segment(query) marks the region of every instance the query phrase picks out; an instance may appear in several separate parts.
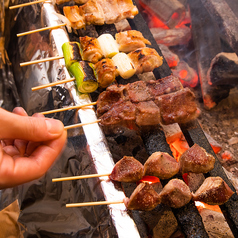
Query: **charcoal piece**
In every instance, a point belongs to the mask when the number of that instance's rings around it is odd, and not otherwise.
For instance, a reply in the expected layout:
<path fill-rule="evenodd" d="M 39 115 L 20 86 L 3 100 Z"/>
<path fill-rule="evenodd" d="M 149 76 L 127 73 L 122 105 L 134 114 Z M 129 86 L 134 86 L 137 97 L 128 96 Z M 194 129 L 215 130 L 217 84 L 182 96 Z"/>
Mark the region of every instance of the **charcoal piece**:
<path fill-rule="evenodd" d="M 221 85 L 237 85 L 238 83 L 238 58 L 236 54 L 237 53 L 229 53 L 221 52 L 215 56 L 211 62 L 211 64 L 207 74 L 209 83 L 214 86 Z"/>
<path fill-rule="evenodd" d="M 201 238 L 209 238 L 209 237 L 206 231 L 201 217 L 195 205 L 194 206 L 194 202 L 191 201 L 183 207 L 179 208 L 173 209 L 172 210 L 181 228 L 183 233 L 185 234 L 185 237 Z"/>
<path fill-rule="evenodd" d="M 193 43 L 196 50 L 196 55 L 201 88 L 204 105 L 205 109 L 210 109 L 216 106 L 219 101 L 215 101 L 214 95 L 218 89 L 209 85 L 207 77 L 207 73 L 210 66 L 211 61 L 216 55 L 222 51 L 219 32 L 216 24 L 211 17 L 206 8 L 205 8 L 200 0 L 196 1 L 190 0 L 188 2 L 190 8 L 191 16 L 192 33 L 193 37 Z M 227 96 L 227 90 L 218 91 L 220 96 L 219 100 Z"/>
<path fill-rule="evenodd" d="M 161 1 L 153 0 L 149 0 L 151 1 L 145 0 L 141 0 L 141 2 L 142 4 L 147 6 L 150 10 L 154 12 L 156 16 L 160 18 L 169 28 L 173 28 L 181 22 L 185 16 L 185 6 L 177 0 L 159 0 Z"/>
<path fill-rule="evenodd" d="M 233 10 L 225 0 L 201 0 L 206 9 L 210 14 L 214 21 L 216 21 L 219 28 L 220 34 L 223 39 L 226 40 L 233 49 L 235 53 L 238 53 L 238 19 Z M 233 4 L 236 5 L 237 3 Z"/>

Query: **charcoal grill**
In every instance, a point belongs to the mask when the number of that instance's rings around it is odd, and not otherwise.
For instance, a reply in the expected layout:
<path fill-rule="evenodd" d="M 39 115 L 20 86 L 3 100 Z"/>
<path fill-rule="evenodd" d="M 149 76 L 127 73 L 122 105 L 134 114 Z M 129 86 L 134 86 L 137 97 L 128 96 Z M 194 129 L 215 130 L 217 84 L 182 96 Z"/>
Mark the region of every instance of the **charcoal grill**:
<path fill-rule="evenodd" d="M 171 209 L 175 216 L 181 229 L 187 237 L 209 237 L 204 227 L 200 214 L 195 206 L 194 202 L 191 202 L 184 207 L 177 209 Z M 172 155 L 170 148 L 166 140 L 164 133 L 159 126 L 141 134 L 145 149 L 149 156 L 156 151 L 161 151 L 166 152 Z M 198 122 L 194 121 L 180 126 L 185 138 L 190 146 L 196 143 L 204 148 L 216 158 L 216 156 L 213 151 Z M 234 237 L 238 237 L 238 197 L 235 192 L 227 203 L 221 206 L 220 207 L 229 225 Z M 151 43 L 151 47 L 157 50 L 160 55 L 162 54 L 148 27 L 141 14 L 140 13 L 133 19 L 129 19 L 128 21 L 132 29 L 141 31 L 145 38 L 147 38 Z M 215 167 L 210 173 L 205 174 L 205 176 L 218 176 L 222 177 L 232 190 L 235 191 L 235 189 L 225 174 L 217 158 L 216 160 Z M 136 211 L 132 211 L 131 214 L 136 224 L 140 234 L 143 238 L 148 236 L 147 228 L 140 216 L 140 213 Z M 163 65 L 153 71 L 154 75 L 157 79 L 165 77 L 172 73 L 166 61 L 164 61 Z M 108 32 L 115 34 L 115 26 L 113 25 L 97 26 L 95 29 L 99 35 Z M 127 197 L 135 187 L 123 184 L 123 187 Z M 137 81 L 138 79 L 135 75 L 125 83 Z M 91 94 L 93 101 L 97 98 L 99 91 Z M 148 212 L 147 215 L 156 219 L 156 213 Z M 162 181 L 164 186 L 168 181 Z M 120 79 L 117 82 L 122 83 Z"/>
<path fill-rule="evenodd" d="M 215 177 L 216 176 L 223 178 L 225 182 L 229 185 L 231 189 L 235 192 L 235 189 L 227 177 L 223 170 L 221 165 L 216 156 L 204 133 L 197 120 L 187 124 L 179 125 L 190 147 L 195 143 L 206 149 L 207 152 L 213 155 L 216 159 L 215 168 L 204 176 L 206 177 L 211 176 Z M 187 237 L 208 237 L 203 224 L 202 219 L 196 207 L 195 206 L 194 202 L 190 202 L 189 204 L 181 208 L 172 210 L 178 221 L 182 230 Z M 170 148 L 166 141 L 166 138 L 163 131 L 157 127 L 153 132 L 143 133 L 142 138 L 146 149 L 149 155 L 157 151 L 163 151 L 168 153 L 172 155 Z M 235 193 L 229 201 L 220 207 L 229 225 L 234 237 L 238 237 L 238 195 Z M 145 21 L 140 13 L 133 19 L 127 19 L 132 29 L 142 32 L 143 36 L 148 39 L 151 43 L 151 47 L 157 50 L 160 55 L 162 55 L 161 51 L 151 33 Z M 153 71 L 154 75 L 157 79 L 165 77 L 172 73 L 166 61 L 164 61 L 163 65 Z M 167 181 L 162 181 L 162 184 L 165 185 Z M 100 34 L 104 33 L 100 28 Z M 134 77 L 132 80 L 133 81 L 137 80 Z"/>

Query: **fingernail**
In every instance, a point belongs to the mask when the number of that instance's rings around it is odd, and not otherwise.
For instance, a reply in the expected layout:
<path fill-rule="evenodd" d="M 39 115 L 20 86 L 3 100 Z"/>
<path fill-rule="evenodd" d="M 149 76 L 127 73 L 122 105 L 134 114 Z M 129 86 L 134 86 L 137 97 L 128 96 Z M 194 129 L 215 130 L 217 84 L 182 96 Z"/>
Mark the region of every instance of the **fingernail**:
<path fill-rule="evenodd" d="M 62 131 L 62 123 L 60 121 L 52 119 L 46 119 L 46 123 L 48 132 L 51 134 L 60 134 Z"/>

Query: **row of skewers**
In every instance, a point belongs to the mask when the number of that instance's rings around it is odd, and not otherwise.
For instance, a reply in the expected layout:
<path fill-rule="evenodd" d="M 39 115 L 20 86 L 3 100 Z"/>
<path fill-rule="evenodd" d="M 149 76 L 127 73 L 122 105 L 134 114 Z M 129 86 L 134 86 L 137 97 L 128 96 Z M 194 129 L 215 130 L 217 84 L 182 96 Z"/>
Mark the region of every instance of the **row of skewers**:
<path fill-rule="evenodd" d="M 125 156 L 116 163 L 111 173 L 99 175 L 99 174 L 52 179 L 53 182 L 65 181 L 77 179 L 83 179 L 95 177 L 109 176 L 109 180 L 127 183 L 138 183 L 138 185 L 129 198 L 126 198 L 122 201 L 109 201 L 82 203 L 67 204 L 66 207 L 75 207 L 121 203 L 123 202 L 128 210 L 143 210 L 148 211 L 152 210 L 161 203 L 174 208 L 179 208 L 186 205 L 190 200 L 203 202 L 212 205 L 220 205 L 226 202 L 234 193 L 224 181 L 219 177 L 207 177 L 198 190 L 194 193 L 191 192 L 187 184 L 181 179 L 173 178 L 163 187 L 160 182 L 160 179 L 169 179 L 177 174 L 192 173 L 206 173 L 214 168 L 215 159 L 212 155 L 207 153 L 203 148 L 196 144 L 195 144 L 182 154 L 178 162 L 170 155 L 164 152 L 156 152 L 151 155 L 143 165 L 133 157 L 129 156 Z M 154 181 L 152 183 L 147 181 Z"/>
<path fill-rule="evenodd" d="M 129 199 L 128 197 L 122 201 L 106 201 L 102 203 L 93 204 L 89 203 L 79 204 L 67 204 L 66 207 L 120 203 L 124 202 L 127 208 L 131 210 L 151 210 L 161 203 L 177 208 L 186 205 L 191 199 L 203 201 L 209 204 L 221 204 L 227 201 L 233 193 L 221 178 L 211 178 L 205 179 L 204 183 L 196 193 L 192 194 L 186 184 L 181 179 L 173 179 L 159 192 L 155 190 L 155 184 L 140 183 Z M 117 49 L 108 54 L 104 52 L 95 62 L 95 57 L 90 54 L 83 55 L 83 44 L 80 44 L 82 39 L 78 42 L 67 42 L 62 48 L 64 56 L 55 57 L 51 60 L 64 58 L 68 70 L 74 78 L 69 81 L 76 81 L 79 90 L 80 92 L 83 80 L 86 78 L 88 70 L 92 72 L 88 75 L 94 75 L 94 80 L 102 87 L 106 87 L 114 81 L 116 76 L 120 75 L 123 78 L 128 78 L 130 74 L 146 72 L 143 68 L 141 63 L 136 63 L 140 68 L 135 67 L 135 63 L 131 64 L 133 57 L 128 57 L 130 50 L 123 52 L 123 59 L 130 63 L 128 65 L 132 66 L 128 72 L 124 74 L 120 71 L 120 66 L 122 57 L 119 51 L 123 51 L 123 47 L 119 50 L 118 45 L 124 45 L 119 43 L 107 35 L 103 35 L 101 42 L 104 42 L 100 50 L 103 52 L 102 48 L 106 45 L 104 39 L 111 38 L 114 46 L 116 45 Z M 160 152 L 156 152 L 159 154 L 154 154 L 144 165 L 138 166 L 140 171 L 139 174 L 140 176 L 131 180 L 124 180 L 127 176 L 122 173 L 123 169 L 122 164 L 128 157 L 118 162 L 122 165 L 116 164 L 111 174 L 101 175 L 102 176 L 109 176 L 110 179 L 122 182 L 139 182 L 145 175 L 155 176 L 161 179 L 171 178 L 179 172 L 183 173 L 190 172 L 198 172 L 205 173 L 214 167 L 214 161 L 210 156 L 206 154 L 210 161 L 203 165 L 210 167 L 203 170 L 201 165 L 197 170 L 190 170 L 196 168 L 195 163 L 191 163 L 186 159 L 182 159 L 185 155 L 181 156 L 179 164 L 167 154 Z M 114 77 L 113 81 L 109 81 L 108 85 L 104 85 L 99 78 L 99 71 L 96 65 L 101 63 L 103 69 L 108 61 L 113 62 L 114 73 Z M 101 38 L 97 39 L 95 37 L 87 42 L 97 42 L 93 46 L 97 45 Z M 141 38 L 139 43 L 150 44 L 146 39 Z M 79 58 L 75 61 L 75 55 L 74 50 L 76 46 Z M 141 51 L 136 56 L 138 60 L 142 55 L 146 55 Z M 132 32 L 124 32 L 128 35 L 121 39 L 128 38 Z M 150 62 L 150 72 L 153 64 L 153 59 Z M 144 46 L 140 50 L 145 49 L 154 50 Z M 159 55 L 158 61 L 162 64 L 162 59 Z M 65 178 L 65 180 L 74 179 L 80 179 L 75 177 L 73 178 Z M 164 173 L 164 168 L 168 168 L 168 173 Z M 114 57 L 118 55 L 120 56 L 118 61 Z M 162 158 L 167 158 L 166 162 L 160 160 Z M 100 177 L 100 175 L 91 175 L 91 177 Z M 89 0 L 90 3 L 96 3 L 96 1 Z M 201 149 L 196 146 L 194 151 Z M 117 178 L 118 174 L 124 179 Z M 131 39 L 135 38 L 133 34 L 131 34 Z M 159 162 L 155 157 L 160 157 Z M 73 57 L 67 57 L 72 53 Z M 128 169 L 128 163 L 124 168 Z M 133 168 L 132 173 L 137 172 Z M 90 53 L 95 52 L 91 49 Z M 70 67 L 77 63 L 73 68 Z M 80 107 L 87 106 L 82 104 Z M 222 191 L 223 196 L 219 195 Z M 30 63 L 39 63 L 37 61 Z M 198 154 L 196 153 L 189 151 L 193 154 Z M 75 7 L 70 9 L 71 12 Z M 126 50 L 127 43 L 124 47 Z M 126 66 L 123 61 L 122 65 Z M 134 44 L 130 43 L 130 47 Z M 119 62 L 116 66 L 115 62 Z M 29 64 L 21 64 L 24 66 Z M 188 170 L 189 164 L 191 168 Z M 50 85 L 44 85 L 47 87 Z M 72 125 L 75 127 L 78 125 Z"/>

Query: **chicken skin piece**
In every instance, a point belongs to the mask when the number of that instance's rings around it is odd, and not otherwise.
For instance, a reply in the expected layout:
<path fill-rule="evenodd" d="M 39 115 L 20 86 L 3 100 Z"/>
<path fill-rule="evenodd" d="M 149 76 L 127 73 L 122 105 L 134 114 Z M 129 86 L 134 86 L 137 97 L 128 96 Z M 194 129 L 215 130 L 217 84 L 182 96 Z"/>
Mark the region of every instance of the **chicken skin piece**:
<path fill-rule="evenodd" d="M 128 53 L 137 49 L 140 48 L 146 47 L 146 43 L 147 45 L 151 45 L 150 41 L 144 38 L 141 32 L 136 30 L 130 30 L 126 31 L 120 32 L 115 35 L 116 40 L 119 46 L 119 51 L 121 52 Z"/>
<path fill-rule="evenodd" d="M 223 179 L 219 177 L 207 177 L 203 183 L 193 196 L 193 200 L 196 201 L 200 201 L 206 203 L 210 205 L 219 205 L 223 204 L 228 201 L 228 200 L 234 193 Z"/>
<path fill-rule="evenodd" d="M 99 45 L 97 38 L 89 37 L 90 36 L 85 36 L 83 37 L 79 37 L 80 43 L 80 52 L 83 60 L 88 61 L 95 64 L 96 63 L 103 58 L 103 56 L 102 51 Z"/>
<path fill-rule="evenodd" d="M 130 58 L 135 67 L 136 71 L 136 74 L 139 74 L 152 71 L 163 64 L 163 57 L 160 56 L 155 49 L 146 47 L 143 47 L 129 53 L 128 55 Z"/>
<path fill-rule="evenodd" d="M 179 179 L 172 179 L 165 185 L 162 191 L 159 195 L 161 198 L 161 203 L 162 203 L 170 207 L 177 208 L 179 208 L 186 205 L 188 203 L 189 203 L 192 198 L 192 194 L 189 188 L 184 181 L 183 181 Z"/>
<path fill-rule="evenodd" d="M 114 64 L 113 60 L 109 58 L 106 58 L 101 60 L 94 65 L 96 76 L 98 82 L 100 87 L 105 88 L 115 81 L 117 75 L 116 71 L 116 67 Z"/>
<path fill-rule="evenodd" d="M 95 25 L 103 25 L 105 20 L 104 14 L 103 10 L 101 6 L 98 2 L 97 0 L 89 0 L 87 3 L 79 7 L 82 9 L 82 10 L 84 14 L 87 26 L 88 25 L 92 24 Z"/>
<path fill-rule="evenodd" d="M 109 177 L 111 179 L 115 181 L 124 182 L 136 182 L 140 180 L 143 176 L 143 170 L 144 168 L 142 164 L 132 156 L 124 156 L 123 158 L 116 163 Z"/>
<path fill-rule="evenodd" d="M 144 165 L 144 175 L 156 176 L 157 177 L 161 179 L 168 179 L 172 177 L 179 172 L 179 164 L 176 160 L 176 159 L 171 156 L 167 153 L 163 152 L 154 152 L 147 160 Z"/>
<path fill-rule="evenodd" d="M 201 147 L 197 144 L 195 144 L 187 150 L 180 156 L 179 160 L 180 170 L 182 174 L 190 172 L 195 173 L 206 173 L 210 171 L 214 168 L 215 160 L 215 159 L 211 154 L 207 153 L 205 149 Z"/>
<path fill-rule="evenodd" d="M 148 183 L 140 183 L 133 192 L 130 197 L 131 198 L 126 198 L 124 199 L 124 203 L 128 210 L 135 210 L 148 211 L 153 210 L 159 203 L 160 205 L 160 197 L 158 193 L 154 190 L 153 186 Z"/>
<path fill-rule="evenodd" d="M 71 27 L 74 29 L 79 29 L 85 27 L 86 23 L 84 14 L 83 13 L 81 8 L 76 5 L 72 6 L 67 6 L 63 7 L 63 11 L 65 16 L 71 23 Z"/>

